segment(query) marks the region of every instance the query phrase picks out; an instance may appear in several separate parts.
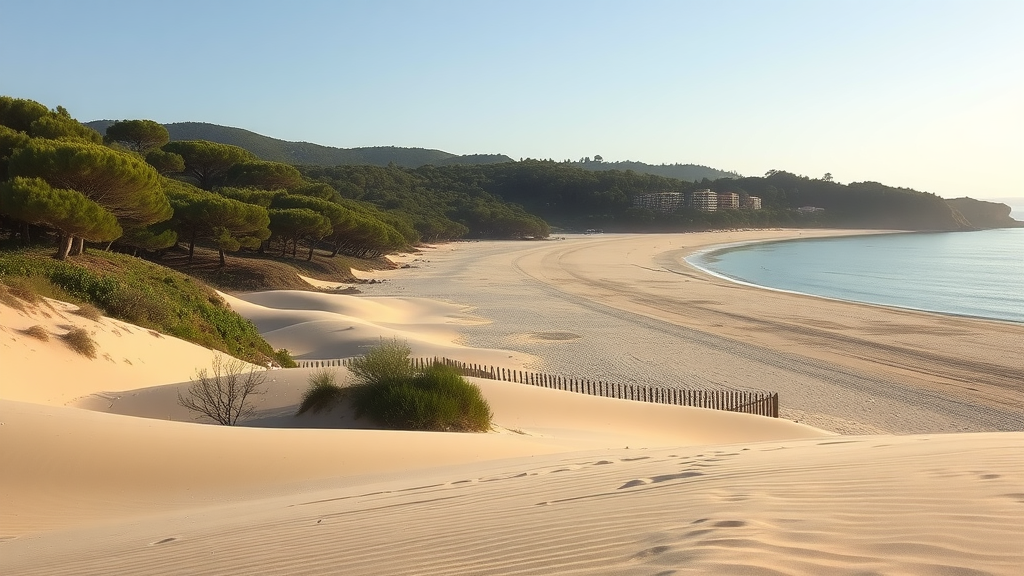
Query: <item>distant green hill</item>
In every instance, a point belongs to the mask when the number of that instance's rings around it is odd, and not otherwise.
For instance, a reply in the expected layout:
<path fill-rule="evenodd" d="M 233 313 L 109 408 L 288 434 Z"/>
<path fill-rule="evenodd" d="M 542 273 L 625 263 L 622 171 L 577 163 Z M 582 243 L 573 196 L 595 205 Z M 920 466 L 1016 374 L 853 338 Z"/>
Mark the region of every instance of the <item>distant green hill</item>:
<path fill-rule="evenodd" d="M 238 146 L 247 149 L 262 159 L 292 164 L 330 166 L 343 165 L 368 165 L 387 166 L 390 162 L 402 167 L 414 168 L 428 164 L 437 166 L 499 163 L 513 161 L 508 156 L 497 154 L 478 154 L 461 156 L 438 150 L 419 148 L 386 147 L 338 148 L 303 142 L 291 142 L 265 136 L 243 129 L 198 122 L 164 124 L 172 141 L 187 140 L 204 140 Z M 97 120 L 85 124 L 103 134 L 114 120 Z"/>
<path fill-rule="evenodd" d="M 400 167 L 415 168 L 422 166 L 477 165 L 513 162 L 512 158 L 502 154 L 483 154 L 457 155 L 434 149 L 391 147 L 365 147 L 344 149 L 303 142 L 292 142 L 261 135 L 244 129 L 199 122 L 165 123 L 172 141 L 187 140 L 205 140 L 238 146 L 254 152 L 260 159 L 300 165 L 332 166 L 341 165 L 367 165 L 386 166 L 392 163 Z M 639 173 L 699 182 L 704 179 L 739 178 L 740 174 L 692 164 L 652 165 L 635 161 L 608 162 L 588 161 L 572 164 L 589 171 L 630 170 Z M 103 134 L 114 120 L 99 120 L 85 123 L 89 127 Z"/>
<path fill-rule="evenodd" d="M 704 166 L 691 164 L 672 164 L 652 165 L 641 162 L 631 161 L 608 162 L 602 161 L 584 161 L 572 163 L 588 171 L 598 171 L 617 170 L 622 171 L 631 170 L 635 172 L 694 182 L 700 182 L 704 179 L 713 180 L 724 178 L 741 178 L 740 174 L 734 172 L 724 171 Z"/>

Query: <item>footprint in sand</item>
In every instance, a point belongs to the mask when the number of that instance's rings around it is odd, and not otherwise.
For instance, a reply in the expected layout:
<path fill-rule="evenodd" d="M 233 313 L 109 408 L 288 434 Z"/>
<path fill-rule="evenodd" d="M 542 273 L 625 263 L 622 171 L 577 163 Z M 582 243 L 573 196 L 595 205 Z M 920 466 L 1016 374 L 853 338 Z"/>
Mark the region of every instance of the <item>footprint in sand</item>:
<path fill-rule="evenodd" d="M 518 474 L 501 476 L 480 479 L 479 482 L 490 482 L 510 479 L 526 477 L 530 474 L 523 472 Z"/>
<path fill-rule="evenodd" d="M 701 472 L 695 471 L 687 471 L 675 474 L 660 475 L 648 478 L 635 479 L 627 482 L 619 487 L 620 490 L 644 485 L 660 483 L 673 480 L 682 479 L 705 475 Z"/>
<path fill-rule="evenodd" d="M 715 522 L 712 526 L 719 528 L 735 528 L 744 527 L 748 524 L 744 521 L 732 520 L 723 521 Z"/>
<path fill-rule="evenodd" d="M 659 555 L 664 553 L 672 549 L 668 546 L 657 546 L 647 549 L 643 550 L 633 555 L 631 559 L 637 560 Z"/>
<path fill-rule="evenodd" d="M 856 440 L 846 440 L 844 441 L 837 441 L 821 442 L 816 445 L 820 445 L 818 446 L 829 445 L 846 444 L 855 443 L 859 443 L 862 441 Z"/>

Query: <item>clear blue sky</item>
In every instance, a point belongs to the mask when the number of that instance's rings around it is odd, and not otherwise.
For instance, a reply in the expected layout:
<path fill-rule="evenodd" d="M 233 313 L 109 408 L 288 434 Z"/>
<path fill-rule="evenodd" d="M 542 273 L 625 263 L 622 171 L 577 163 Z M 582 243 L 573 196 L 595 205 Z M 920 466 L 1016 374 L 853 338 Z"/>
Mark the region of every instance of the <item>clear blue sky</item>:
<path fill-rule="evenodd" d="M 639 160 L 651 163 L 696 163 L 756 176 L 774 168 L 818 178 L 828 171 L 840 182 L 872 180 L 953 197 L 1024 197 L 1024 1 L 770 1 L 385 1 L 202 1 L 0 0 L 0 94 L 33 99 L 51 107 L 63 105 L 79 120 L 146 118 L 161 122 L 200 121 L 244 128 L 273 137 L 343 147 L 390 145 L 435 148 L 459 154 L 497 152 L 520 158 Z"/>

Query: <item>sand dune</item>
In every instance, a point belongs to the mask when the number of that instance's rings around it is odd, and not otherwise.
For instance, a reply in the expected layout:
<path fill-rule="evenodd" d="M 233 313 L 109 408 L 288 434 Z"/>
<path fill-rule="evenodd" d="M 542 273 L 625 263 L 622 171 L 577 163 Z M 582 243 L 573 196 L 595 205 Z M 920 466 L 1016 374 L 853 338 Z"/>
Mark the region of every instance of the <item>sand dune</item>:
<path fill-rule="evenodd" d="M 360 355 L 383 339 L 397 339 L 408 344 L 415 356 L 456 356 L 465 361 L 520 368 L 533 359 L 530 355 L 502 350 L 469 348 L 454 343 L 458 336 L 452 326 L 487 324 L 486 320 L 472 316 L 465 307 L 417 298 L 378 298 L 296 291 L 275 291 L 234 296 L 223 295 L 235 310 L 255 323 L 267 341 L 276 348 L 286 348 L 297 359 L 333 359 Z"/>
<path fill-rule="evenodd" d="M 133 520 L 129 532 L 122 523 L 25 536 L 2 544 L 8 574 L 190 573 L 195 574 L 683 574 L 1016 574 L 1024 559 L 1021 547 L 1024 465 L 1014 454 L 1021 447 L 1021 434 L 1000 434 L 855 438 L 843 440 L 796 440 L 696 447 L 610 449 L 546 455 L 417 472 L 330 480 L 256 498 L 167 512 Z M 433 444 L 429 450 L 442 460 L 446 453 Z"/>
<path fill-rule="evenodd" d="M 20 312 L 0 304 L 0 568 L 4 574 L 811 574 L 1019 574 L 1024 558 L 1024 432 L 842 436 L 786 420 L 600 398 L 510 383 L 476 380 L 493 409 L 495 428 L 488 434 L 450 434 L 378 430 L 344 410 L 294 418 L 310 369 L 267 371 L 266 393 L 257 398 L 258 417 L 243 428 L 198 424 L 175 400 L 198 368 L 209 366 L 212 352 L 111 319 L 87 320 L 59 305 Z M 403 284 L 400 298 L 277 291 L 229 298 L 232 306 L 255 321 L 271 343 L 312 359 L 357 354 L 383 337 L 406 339 L 417 355 L 441 355 L 511 367 L 544 361 L 525 352 L 465 347 L 466 333 L 502 329 L 459 303 L 420 298 Z M 538 244 L 532 256 L 516 259 L 518 268 L 595 302 L 616 297 L 593 280 L 585 255 L 564 245 Z M 622 266 L 631 256 L 646 265 L 665 251 L 664 237 L 617 242 L 613 238 L 584 240 L 591 251 L 602 243 L 602 282 L 622 282 L 638 273 Z M 79 324 L 92 333 L 100 349 L 94 361 L 75 354 L 56 338 L 35 341 L 23 331 L 36 324 L 55 335 Z M 562 355 L 565 346 L 602 346 L 585 326 L 570 341 L 542 336 L 565 332 L 555 326 L 545 331 L 505 339 Z M 468 246 L 436 248 L 439 265 Z M 690 360 L 706 371 L 724 369 L 710 357 Z M 985 340 L 984 324 L 973 324 L 970 342 Z M 942 347 L 933 339 L 916 338 L 915 347 Z M 558 270 L 580 274 L 566 285 Z M 703 295 L 715 295 L 713 283 L 699 287 Z M 556 253 L 563 267 L 550 266 Z"/>
<path fill-rule="evenodd" d="M 22 311 L 0 304 L 0 398 L 54 405 L 63 405 L 98 391 L 114 392 L 187 380 L 194 376 L 196 367 L 209 367 L 214 353 L 179 339 L 106 317 L 94 321 L 72 313 L 77 307 L 64 303 L 51 301 Z M 97 358 L 91 359 L 76 352 L 57 338 L 76 326 L 85 328 L 97 345 Z M 38 325 L 49 335 L 45 342 L 27 335 L 22 331 Z"/>

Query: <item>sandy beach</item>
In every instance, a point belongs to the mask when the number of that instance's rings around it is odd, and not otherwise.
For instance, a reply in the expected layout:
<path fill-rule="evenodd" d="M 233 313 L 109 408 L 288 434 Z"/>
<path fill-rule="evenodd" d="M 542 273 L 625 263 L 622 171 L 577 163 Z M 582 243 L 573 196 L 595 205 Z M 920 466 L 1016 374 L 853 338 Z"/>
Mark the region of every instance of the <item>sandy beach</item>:
<path fill-rule="evenodd" d="M 473 242 L 428 247 L 400 259 L 408 268 L 364 275 L 383 282 L 359 285 L 359 295 L 291 291 L 228 295 L 232 307 L 255 322 L 270 344 L 308 360 L 353 356 L 384 337 L 405 339 L 415 354 L 627 383 L 779 391 L 783 419 L 618 400 L 474 378 L 494 411 L 494 429 L 481 434 L 384 431 L 343 411 L 293 417 L 310 369 L 268 370 L 265 394 L 256 399 L 257 416 L 243 426 L 225 427 L 199 422 L 175 401 L 197 369 L 210 366 L 212 352 L 109 318 L 88 321 L 60 303 L 18 311 L 0 304 L 0 570 L 5 574 L 767 574 L 1018 574 L 1024 563 L 1024 326 L 840 302 L 737 285 L 694 270 L 681 258 L 703 247 L 734 242 L 850 232 L 777 230 L 642 236 L 597 235 L 538 242 Z M 97 359 L 79 356 L 55 337 L 73 326 L 84 326 L 99 344 Z M 44 342 L 24 332 L 37 325 L 53 336 Z"/>

